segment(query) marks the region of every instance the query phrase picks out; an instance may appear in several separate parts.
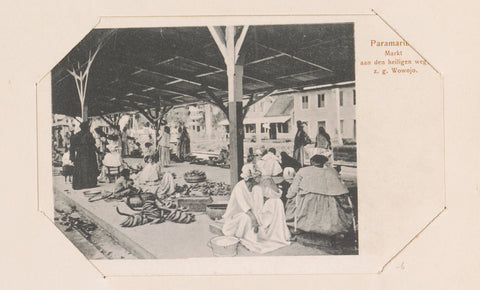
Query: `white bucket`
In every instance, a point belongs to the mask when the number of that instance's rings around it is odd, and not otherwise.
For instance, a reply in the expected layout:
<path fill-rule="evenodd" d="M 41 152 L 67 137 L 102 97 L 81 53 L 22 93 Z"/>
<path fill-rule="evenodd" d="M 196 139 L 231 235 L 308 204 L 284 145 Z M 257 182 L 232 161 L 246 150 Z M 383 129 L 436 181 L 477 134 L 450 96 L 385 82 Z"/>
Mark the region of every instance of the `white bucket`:
<path fill-rule="evenodd" d="M 206 244 L 211 248 L 214 256 L 221 257 L 232 257 L 237 255 L 237 249 L 239 241 L 239 239 L 235 237 L 229 236 L 221 236 L 213 238 Z"/>

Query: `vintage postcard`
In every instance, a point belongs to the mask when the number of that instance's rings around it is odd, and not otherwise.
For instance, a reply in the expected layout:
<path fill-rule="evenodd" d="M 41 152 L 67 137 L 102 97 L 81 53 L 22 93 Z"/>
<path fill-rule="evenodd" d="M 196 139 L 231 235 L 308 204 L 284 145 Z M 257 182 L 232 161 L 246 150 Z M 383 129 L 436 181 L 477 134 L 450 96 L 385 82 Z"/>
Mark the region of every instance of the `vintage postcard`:
<path fill-rule="evenodd" d="M 378 273 L 445 208 L 444 167 L 443 90 L 441 74 L 379 15 L 372 13 L 361 15 L 282 17 L 250 17 L 104 18 L 72 47 L 37 85 L 39 113 L 39 160 L 43 165 L 39 173 L 39 208 L 78 250 L 105 276 L 250 274 Z"/>

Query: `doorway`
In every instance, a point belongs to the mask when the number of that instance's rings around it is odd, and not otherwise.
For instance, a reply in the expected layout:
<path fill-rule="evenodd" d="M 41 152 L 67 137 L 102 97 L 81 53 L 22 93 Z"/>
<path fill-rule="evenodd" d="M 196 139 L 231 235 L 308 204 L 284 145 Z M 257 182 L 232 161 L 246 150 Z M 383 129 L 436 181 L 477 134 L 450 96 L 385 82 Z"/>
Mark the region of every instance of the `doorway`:
<path fill-rule="evenodd" d="M 277 139 L 277 131 L 276 124 L 274 123 L 270 123 L 269 126 L 269 138 L 273 140 Z"/>

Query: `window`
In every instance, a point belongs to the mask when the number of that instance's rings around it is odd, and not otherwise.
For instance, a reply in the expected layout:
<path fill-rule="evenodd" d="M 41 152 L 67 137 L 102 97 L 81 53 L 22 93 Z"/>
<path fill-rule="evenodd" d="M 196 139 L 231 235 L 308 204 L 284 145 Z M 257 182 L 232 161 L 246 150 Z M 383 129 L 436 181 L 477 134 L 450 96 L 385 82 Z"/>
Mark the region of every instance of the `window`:
<path fill-rule="evenodd" d="M 353 105 L 356 105 L 356 91 L 354 88 L 353 93 Z"/>
<path fill-rule="evenodd" d="M 319 121 L 317 122 L 318 126 L 317 125 L 318 128 L 322 127 L 326 129 L 326 121 Z"/>
<path fill-rule="evenodd" d="M 277 132 L 280 133 L 288 133 L 288 125 L 285 121 L 285 123 L 277 123 Z"/>
<path fill-rule="evenodd" d="M 353 137 L 356 141 L 356 120 L 353 120 Z"/>
<path fill-rule="evenodd" d="M 340 120 L 340 133 L 343 134 L 344 132 L 344 120 Z"/>
<path fill-rule="evenodd" d="M 302 96 L 302 109 L 308 109 L 308 96 Z"/>
<path fill-rule="evenodd" d="M 255 133 L 256 131 L 256 124 L 245 124 L 245 133 Z"/>
<path fill-rule="evenodd" d="M 318 101 L 318 105 L 319 109 L 321 107 L 325 107 L 325 94 L 319 94 L 318 96 L 317 94 Z"/>
<path fill-rule="evenodd" d="M 340 91 L 339 94 L 339 105 L 342 106 L 343 106 L 343 91 Z"/>

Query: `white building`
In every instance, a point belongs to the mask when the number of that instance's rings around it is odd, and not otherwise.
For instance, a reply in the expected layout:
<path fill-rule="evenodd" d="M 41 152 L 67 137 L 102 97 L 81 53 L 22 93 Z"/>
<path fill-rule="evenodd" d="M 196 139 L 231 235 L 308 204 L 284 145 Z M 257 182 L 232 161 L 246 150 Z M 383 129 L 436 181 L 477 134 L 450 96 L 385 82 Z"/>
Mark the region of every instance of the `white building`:
<path fill-rule="evenodd" d="M 243 121 L 246 141 L 255 139 L 256 141 L 282 139 L 292 139 L 295 135 L 295 129 L 292 125 L 293 111 L 293 96 L 289 94 L 279 94 L 277 95 L 267 96 L 250 107 Z M 228 120 L 226 119 L 218 123 L 228 128 Z"/>
<path fill-rule="evenodd" d="M 299 120 L 307 123 L 305 130 L 310 137 L 314 139 L 318 132 L 318 127 L 324 127 L 326 131 L 330 136 L 334 145 L 342 144 L 342 140 L 349 139 L 356 140 L 356 115 L 355 113 L 356 103 L 355 82 L 349 82 L 305 88 L 303 91 L 292 93 L 294 101 L 294 123 Z"/>
<path fill-rule="evenodd" d="M 305 130 L 314 142 L 319 127 L 323 127 L 330 136 L 333 144 L 338 145 L 343 144 L 343 140 L 355 141 L 356 137 L 356 117 L 355 110 L 356 104 L 355 81 L 347 82 L 305 88 L 300 91 L 279 92 L 265 98 L 251 106 L 244 119 L 245 140 L 255 139 L 259 141 L 269 139 L 289 139 L 293 140 L 297 131 L 296 122 L 301 121 L 307 124 Z M 226 119 L 218 124 L 228 127 L 228 120 Z"/>

